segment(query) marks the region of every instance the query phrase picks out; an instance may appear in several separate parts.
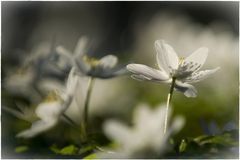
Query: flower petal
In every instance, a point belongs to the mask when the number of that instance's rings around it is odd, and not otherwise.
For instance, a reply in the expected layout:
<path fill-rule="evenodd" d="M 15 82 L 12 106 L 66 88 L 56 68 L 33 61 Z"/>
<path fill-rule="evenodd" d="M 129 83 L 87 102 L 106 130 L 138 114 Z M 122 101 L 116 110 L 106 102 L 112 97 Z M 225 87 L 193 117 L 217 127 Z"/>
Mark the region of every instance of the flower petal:
<path fill-rule="evenodd" d="M 193 73 L 192 76 L 189 77 L 184 80 L 186 82 L 191 83 L 195 83 L 205 79 L 214 73 L 221 68 L 219 67 L 216 68 L 211 70 L 206 70 Z"/>
<path fill-rule="evenodd" d="M 186 66 L 186 71 L 190 72 L 194 72 L 199 70 L 205 62 L 206 59 L 208 55 L 208 48 L 204 47 L 198 49 L 185 59 L 181 66 L 182 67 Z"/>
<path fill-rule="evenodd" d="M 159 70 L 154 69 L 149 67 L 145 65 L 139 64 L 129 64 L 128 66 L 127 64 L 127 69 L 131 72 L 137 75 L 139 75 L 138 77 L 134 76 L 134 77 L 146 80 L 155 81 L 165 81 L 169 79 L 169 77 L 166 73 Z"/>
<path fill-rule="evenodd" d="M 78 40 L 78 41 L 74 51 L 74 55 L 75 57 L 82 56 L 87 53 L 86 52 L 88 42 L 88 38 L 84 36 L 82 37 Z"/>
<path fill-rule="evenodd" d="M 100 59 L 100 64 L 99 65 L 103 68 L 111 68 L 115 67 L 118 61 L 118 58 L 116 56 L 112 55 L 108 55 L 103 57 Z"/>
<path fill-rule="evenodd" d="M 56 51 L 59 55 L 64 57 L 65 59 L 65 60 L 69 61 L 70 64 L 73 64 L 73 60 L 72 53 L 63 47 L 62 46 L 58 46 L 56 49 Z"/>
<path fill-rule="evenodd" d="M 46 122 L 46 121 L 39 120 L 39 121 L 34 122 L 31 127 L 32 128 L 23 131 L 19 133 L 18 133 L 16 137 L 29 138 L 31 138 L 43 132 L 48 130 L 54 126 L 56 125 L 57 121 L 55 120 L 50 121 Z"/>
<path fill-rule="evenodd" d="M 71 71 L 70 71 L 66 85 L 66 94 L 69 96 L 73 96 L 74 93 L 76 89 L 78 84 L 78 80 L 79 78 L 75 73 L 75 69 L 76 68 L 72 67 Z"/>
<path fill-rule="evenodd" d="M 182 82 L 177 80 L 175 84 L 175 88 L 176 90 L 181 92 L 184 93 L 185 96 L 188 97 L 196 97 L 197 95 L 197 91 L 195 87 L 191 85 L 186 83 L 182 83 Z"/>
<path fill-rule="evenodd" d="M 63 108 L 64 108 L 61 102 L 59 101 L 55 101 L 51 102 L 48 102 L 40 103 L 36 109 L 36 111 L 35 111 L 37 116 L 41 119 L 45 121 L 49 121 L 53 119 L 58 119 L 62 112 L 63 112 Z"/>
<path fill-rule="evenodd" d="M 122 145 L 123 145 L 128 142 L 130 142 L 133 135 L 133 131 L 131 130 L 132 129 L 123 124 L 115 120 L 110 120 L 106 122 L 105 121 L 103 128 L 106 135 L 110 138 L 114 140 L 118 143 Z"/>
<path fill-rule="evenodd" d="M 170 131 L 173 135 L 174 134 L 180 131 L 183 127 L 185 123 L 185 120 L 183 116 L 176 116 L 173 120 L 171 127 L 169 130 L 169 133 Z"/>
<path fill-rule="evenodd" d="M 151 79 L 150 78 L 143 75 L 139 75 L 134 74 L 130 76 L 132 77 L 130 78 L 132 78 L 139 81 L 150 81 Z"/>
<path fill-rule="evenodd" d="M 159 40 L 155 41 L 155 46 L 157 53 L 157 60 L 159 68 L 163 70 L 168 73 L 170 73 L 173 71 L 171 70 L 176 70 L 178 68 L 179 60 L 179 59 L 176 53 L 172 47 L 168 44 L 167 44 L 162 40 Z"/>
<path fill-rule="evenodd" d="M 42 120 L 39 120 L 33 123 L 30 129 L 25 130 L 16 135 L 18 136 L 16 137 L 30 138 L 35 136 L 41 133 L 50 129 L 56 125 L 62 113 L 66 108 L 65 109 L 65 105 L 62 105 L 62 103 L 58 101 L 54 101 L 56 102 L 51 102 L 41 103 L 37 108 L 35 112 L 36 112 L 36 115 Z"/>

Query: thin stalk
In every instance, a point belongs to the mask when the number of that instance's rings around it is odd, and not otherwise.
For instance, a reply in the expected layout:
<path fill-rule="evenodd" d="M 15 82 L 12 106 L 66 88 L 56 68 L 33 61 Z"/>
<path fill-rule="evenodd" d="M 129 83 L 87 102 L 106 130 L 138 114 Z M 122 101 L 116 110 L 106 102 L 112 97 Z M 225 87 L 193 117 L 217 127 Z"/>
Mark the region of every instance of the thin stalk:
<path fill-rule="evenodd" d="M 88 116 L 89 104 L 92 91 L 94 84 L 94 78 L 92 77 L 90 77 L 88 85 L 86 97 L 84 105 L 83 118 L 82 126 L 84 138 L 86 138 L 87 141 L 88 125 Z"/>
<path fill-rule="evenodd" d="M 65 121 L 66 119 L 66 122 L 70 124 L 72 126 L 77 128 L 78 125 L 69 117 L 68 117 L 64 112 L 63 115 L 62 115 L 64 119 Z"/>
<path fill-rule="evenodd" d="M 174 89 L 175 82 L 176 78 L 173 78 L 172 81 L 169 93 L 168 92 L 167 103 L 165 116 L 164 127 L 164 134 L 165 134 L 167 130 L 168 120 L 168 113 L 170 101 L 171 101 Z"/>

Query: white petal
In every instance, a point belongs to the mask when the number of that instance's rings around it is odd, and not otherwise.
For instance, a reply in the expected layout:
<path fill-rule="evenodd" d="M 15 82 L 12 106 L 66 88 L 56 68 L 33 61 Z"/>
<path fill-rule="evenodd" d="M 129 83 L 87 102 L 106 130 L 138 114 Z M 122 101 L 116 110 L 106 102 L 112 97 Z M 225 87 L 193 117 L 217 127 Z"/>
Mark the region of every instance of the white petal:
<path fill-rule="evenodd" d="M 21 132 L 18 135 L 17 133 L 17 137 L 28 138 L 34 137 L 35 136 L 41 133 L 50 129 L 56 125 L 57 121 L 53 120 L 54 121 L 44 121 L 41 120 L 34 122 L 31 127 L 31 128 Z"/>
<path fill-rule="evenodd" d="M 138 130 L 143 130 L 144 132 L 146 126 L 148 126 L 148 129 L 156 133 L 151 133 L 153 134 L 157 134 L 163 132 L 164 116 L 166 112 L 165 107 L 166 106 L 162 106 L 162 105 L 153 109 L 149 106 L 145 104 L 141 104 L 135 109 L 134 113 L 134 117 L 133 118 L 135 126 Z M 170 112 L 171 111 L 167 112 L 170 113 Z M 161 138 L 160 136 L 159 138 Z"/>
<path fill-rule="evenodd" d="M 104 68 L 111 68 L 115 67 L 118 61 L 118 58 L 116 56 L 112 55 L 108 55 L 103 57 L 100 59 L 100 66 Z"/>
<path fill-rule="evenodd" d="M 88 38 L 84 36 L 80 38 L 77 43 L 76 47 L 74 51 L 74 55 L 75 57 L 82 56 L 87 53 L 86 52 L 88 42 Z"/>
<path fill-rule="evenodd" d="M 139 128 L 140 130 L 143 126 L 144 129 L 144 125 L 149 123 L 149 119 L 150 120 L 155 117 L 151 116 L 153 115 L 154 111 L 149 108 L 151 107 L 146 104 L 141 104 L 135 109 L 134 113 L 133 120 L 135 127 Z"/>
<path fill-rule="evenodd" d="M 50 120 L 48 119 L 58 119 L 60 115 L 63 111 L 63 106 L 61 102 L 59 101 L 52 101 L 54 102 L 50 102 L 40 103 L 36 109 L 36 111 L 35 111 L 37 116 L 43 120 L 48 121 Z"/>
<path fill-rule="evenodd" d="M 135 75 L 131 75 L 131 79 L 132 78 L 139 81 L 148 81 L 146 80 L 150 81 L 151 79 L 143 75 L 139 75 L 133 74 Z"/>
<path fill-rule="evenodd" d="M 113 140 L 115 140 L 117 143 L 122 144 L 127 143 L 130 139 L 131 141 L 132 134 L 132 130 L 131 132 L 130 128 L 123 124 L 117 121 L 113 120 L 108 120 L 110 121 L 105 122 L 103 128 L 106 135 Z"/>
<path fill-rule="evenodd" d="M 72 53 L 63 47 L 62 46 L 58 46 L 56 49 L 56 50 L 59 55 L 64 57 L 65 59 L 65 60 L 69 61 L 70 64 L 73 64 L 73 60 Z"/>
<path fill-rule="evenodd" d="M 56 49 L 58 54 L 64 57 L 67 62 L 73 66 L 75 66 L 79 69 L 82 74 L 84 74 L 89 71 L 91 67 L 86 63 L 84 61 L 82 58 L 84 56 L 81 54 L 76 54 L 74 55 L 69 51 L 63 47 L 62 46 L 58 46 Z"/>
<path fill-rule="evenodd" d="M 196 97 L 197 95 L 197 91 L 194 86 L 191 85 L 186 83 L 183 83 L 177 80 L 175 84 L 175 89 L 181 92 L 183 92 L 186 97 Z"/>
<path fill-rule="evenodd" d="M 66 85 L 66 94 L 70 96 L 73 96 L 74 93 L 77 88 L 78 82 L 79 77 L 75 74 L 75 68 L 72 68 L 69 74 L 68 79 Z"/>
<path fill-rule="evenodd" d="M 206 59 L 208 55 L 208 48 L 204 47 L 203 47 L 201 48 L 200 48 L 194 52 L 188 57 L 185 59 L 183 64 L 182 64 L 183 66 L 186 65 L 188 69 L 186 70 L 191 71 L 196 71 L 200 69 L 205 62 Z"/>
<path fill-rule="evenodd" d="M 178 67 L 179 61 L 179 59 L 176 53 L 172 47 L 164 42 L 163 40 L 158 40 L 155 42 L 155 46 L 157 53 L 157 60 L 159 68 L 163 70 L 168 73 L 171 73 L 174 68 L 175 71 Z"/>
<path fill-rule="evenodd" d="M 172 124 L 170 128 L 170 132 L 173 134 L 174 134 L 180 131 L 184 125 L 185 124 L 185 120 L 183 116 L 178 116 L 174 118 Z"/>
<path fill-rule="evenodd" d="M 127 69 L 131 72 L 140 76 L 136 77 L 141 79 L 141 78 L 145 80 L 158 81 L 165 81 L 169 79 L 168 75 L 166 73 L 159 70 L 154 69 L 149 67 L 145 65 L 139 64 L 129 64 L 128 66 L 127 64 Z"/>
<path fill-rule="evenodd" d="M 190 83 L 195 83 L 205 79 L 220 69 L 220 67 L 217 67 L 217 68 L 210 70 L 206 70 L 193 73 L 191 77 L 189 77 L 183 81 Z"/>
<path fill-rule="evenodd" d="M 37 108 L 35 112 L 36 112 L 36 115 L 42 120 L 39 120 L 33 123 L 31 127 L 31 128 L 21 132 L 17 135 L 17 137 L 30 138 L 35 136 L 41 133 L 50 129 L 56 125 L 59 119 L 61 114 L 64 110 L 63 106 L 61 102 L 56 101 L 56 102 L 41 103 Z"/>

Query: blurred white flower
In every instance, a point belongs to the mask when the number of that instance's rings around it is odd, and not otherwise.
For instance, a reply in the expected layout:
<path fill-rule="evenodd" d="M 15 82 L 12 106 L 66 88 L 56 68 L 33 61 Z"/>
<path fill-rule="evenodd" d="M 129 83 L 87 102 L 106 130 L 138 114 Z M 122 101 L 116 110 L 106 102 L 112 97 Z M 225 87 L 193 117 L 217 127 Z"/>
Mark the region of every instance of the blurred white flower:
<path fill-rule="evenodd" d="M 73 53 L 72 53 L 63 47 L 61 46 L 57 47 L 57 53 L 65 58 L 65 62 L 63 63 L 67 63 L 72 65 L 79 69 L 80 73 L 81 74 L 94 77 L 101 78 L 106 79 L 104 78 L 109 78 L 117 76 L 117 75 L 125 73 L 125 69 L 123 68 L 116 67 L 118 60 L 117 56 L 111 55 L 107 55 L 103 57 L 100 59 L 96 59 L 92 57 L 89 57 L 86 53 L 87 49 L 87 45 L 88 39 L 85 37 L 81 37 L 79 40 Z"/>
<path fill-rule="evenodd" d="M 34 85 L 34 82 L 36 82 L 36 74 L 32 68 L 19 68 L 17 72 L 6 77 L 3 82 L 3 87 L 8 91 L 13 94 L 22 96 L 28 98 L 31 102 L 35 103 L 40 101 L 41 97 L 36 89 Z"/>
<path fill-rule="evenodd" d="M 56 54 L 54 54 L 56 51 L 55 47 L 55 43 L 54 41 L 50 42 L 52 43 L 46 42 L 39 43 L 36 47 L 35 46 L 32 50 L 28 55 L 26 55 L 22 63 L 22 66 L 26 68 L 31 68 L 34 70 L 35 74 L 36 77 L 41 78 L 41 76 L 56 77 L 62 76 L 66 71 L 62 70 L 60 69 L 62 68 L 57 67 L 54 62 L 58 60 L 57 59 Z"/>
<path fill-rule="evenodd" d="M 39 102 L 44 94 L 44 90 L 49 90 L 51 88 L 47 88 L 45 87 L 49 87 L 49 85 L 44 87 L 43 91 L 41 85 L 46 82 L 44 82 L 46 77 L 53 80 L 55 77 L 55 81 L 59 83 L 61 81 L 58 79 L 63 79 L 63 73 L 58 67 L 54 66 L 52 61 L 54 60 L 54 51 L 53 46 L 49 43 L 40 43 L 38 46 L 34 47 L 32 51 L 27 55 L 23 54 L 21 61 L 21 66 L 14 72 L 11 71 L 11 69 L 7 69 L 7 75 L 3 82 L 3 84 L 4 88 L 12 94 L 14 94 L 28 98 L 32 103 L 39 103 Z"/>
<path fill-rule="evenodd" d="M 104 131 L 108 137 L 119 145 L 117 149 L 112 153 L 98 153 L 97 156 L 104 158 L 156 158 L 162 155 L 166 151 L 169 146 L 167 141 L 169 137 L 169 135 L 177 132 L 184 126 L 184 121 L 183 117 L 177 117 L 173 119 L 173 122 L 166 134 L 163 134 L 164 128 L 165 106 L 159 106 L 154 109 L 151 108 L 145 104 L 140 104 L 136 109 L 134 113 L 133 122 L 133 126 L 131 127 L 121 123 L 115 120 L 108 120 L 104 125 Z"/>
<path fill-rule="evenodd" d="M 31 128 L 21 132 L 17 135 L 17 137 L 30 138 L 35 136 L 45 131 L 50 129 L 56 125 L 62 115 L 70 105 L 74 96 L 75 91 L 78 84 L 78 76 L 74 74 L 74 69 L 73 67 L 71 71 L 69 74 L 65 90 L 61 90 L 56 94 L 52 96 L 51 94 L 46 101 L 39 104 L 36 109 L 36 114 L 40 119 L 32 124 Z"/>
<path fill-rule="evenodd" d="M 179 58 L 173 48 L 168 44 L 161 40 L 157 40 L 155 43 L 155 47 L 157 52 L 156 56 L 157 62 L 159 69 L 157 70 L 141 64 L 130 64 L 126 66 L 128 70 L 133 73 L 132 78 L 142 81 L 144 80 L 156 82 L 170 83 L 175 82 L 175 89 L 179 91 L 184 93 L 185 96 L 190 97 L 196 97 L 197 91 L 194 86 L 193 86 L 188 83 L 195 83 L 200 81 L 206 78 L 210 75 L 216 72 L 220 67 L 210 70 L 198 71 L 204 64 L 208 54 L 208 49 L 204 47 L 200 48 L 194 52 L 186 58 Z"/>

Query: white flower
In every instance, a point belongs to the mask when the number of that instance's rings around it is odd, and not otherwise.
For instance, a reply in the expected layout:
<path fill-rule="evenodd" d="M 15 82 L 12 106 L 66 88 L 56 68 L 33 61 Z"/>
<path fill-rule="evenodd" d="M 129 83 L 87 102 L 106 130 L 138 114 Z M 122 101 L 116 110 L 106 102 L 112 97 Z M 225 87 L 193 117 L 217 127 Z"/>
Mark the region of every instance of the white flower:
<path fill-rule="evenodd" d="M 126 66 L 128 70 L 133 73 L 132 78 L 142 81 L 144 80 L 156 82 L 171 83 L 175 79 L 175 89 L 184 93 L 185 96 L 190 97 L 196 97 L 197 91 L 190 83 L 195 83 L 200 81 L 206 78 L 210 75 L 216 72 L 220 67 L 210 70 L 198 71 L 204 64 L 208 54 L 208 49 L 204 47 L 200 48 L 194 52 L 187 58 L 179 58 L 173 48 L 168 44 L 161 40 L 157 40 L 155 43 L 155 47 L 157 52 L 156 56 L 157 62 L 159 69 L 154 69 L 142 64 L 130 64 Z"/>
<path fill-rule="evenodd" d="M 111 153 L 105 154 L 99 153 L 99 156 L 105 158 L 151 158 L 155 158 L 161 156 L 168 146 L 167 141 L 169 135 L 178 131 L 183 127 L 184 121 L 183 117 L 176 117 L 173 121 L 172 125 L 169 128 L 167 134 L 163 134 L 164 124 L 165 106 L 159 106 L 154 109 L 150 109 L 150 107 L 144 104 L 137 107 L 134 113 L 133 126 L 131 127 L 125 125 L 118 121 L 112 120 L 107 121 L 104 125 L 104 130 L 107 136 L 120 146 L 114 151 L 116 153 Z"/>
<path fill-rule="evenodd" d="M 116 67 L 118 60 L 117 56 L 111 55 L 107 55 L 103 57 L 100 59 L 96 59 L 92 57 L 89 57 L 86 53 L 87 44 L 88 40 L 86 37 L 81 37 L 83 38 L 80 38 L 73 53 L 73 54 L 62 46 L 57 47 L 57 53 L 63 57 L 65 58 L 65 63 L 67 60 L 69 65 L 70 64 L 74 66 L 79 70 L 81 74 L 94 77 L 103 78 L 110 78 L 124 73 L 125 69 L 120 68 Z"/>
<path fill-rule="evenodd" d="M 56 125 L 62 115 L 70 105 L 74 96 L 74 93 L 78 84 L 78 76 L 74 74 L 74 69 L 72 69 L 70 73 L 66 84 L 66 88 L 64 91 L 60 91 L 59 94 L 53 96 L 49 96 L 46 102 L 40 103 L 37 107 L 35 112 L 36 114 L 40 119 L 32 124 L 31 128 L 21 132 L 17 135 L 17 137 L 30 138 L 35 136 L 45 131 L 50 129 Z"/>

